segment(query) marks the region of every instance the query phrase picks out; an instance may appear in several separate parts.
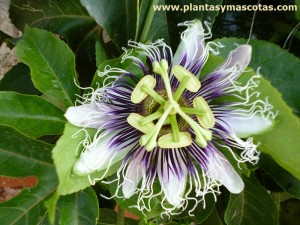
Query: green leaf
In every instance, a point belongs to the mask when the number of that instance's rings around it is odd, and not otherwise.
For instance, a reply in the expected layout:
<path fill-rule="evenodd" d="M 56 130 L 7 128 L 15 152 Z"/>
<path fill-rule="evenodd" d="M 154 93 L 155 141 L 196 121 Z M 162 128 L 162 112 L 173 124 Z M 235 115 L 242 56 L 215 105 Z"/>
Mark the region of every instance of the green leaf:
<path fill-rule="evenodd" d="M 225 213 L 225 222 L 229 225 L 250 225 L 257 224 L 278 225 L 278 212 L 276 206 L 274 202 L 265 189 L 258 183 L 254 177 L 248 178 L 244 177 L 245 188 L 243 192 L 239 194 L 231 194 L 227 209 Z"/>
<path fill-rule="evenodd" d="M 98 68 L 107 58 L 108 58 L 105 51 L 104 44 L 104 43 L 99 40 L 96 43 L 96 64 Z"/>
<path fill-rule="evenodd" d="M 13 92 L 0 92 L 0 124 L 5 125 L 9 125 L 17 129 L 27 135 L 31 137 L 39 137 L 44 135 L 61 134 L 63 130 L 66 121 L 63 115 L 63 112 L 39 96 L 25 95 Z"/>
<path fill-rule="evenodd" d="M 71 194 L 78 191 L 85 189 L 87 187 L 91 186 L 88 176 L 79 176 L 72 173 L 73 165 L 77 161 L 78 157 L 77 153 L 79 153 L 82 149 L 82 143 L 85 139 L 85 133 L 80 131 L 82 128 L 67 123 L 63 134 L 58 141 L 52 152 L 52 154 L 58 175 L 59 183 L 57 191 L 59 195 L 64 195 Z M 117 163 L 111 166 L 106 176 L 109 176 L 113 173 L 121 166 Z M 91 174 L 91 179 L 95 178 L 99 178 L 103 176 L 106 171 L 99 171 Z M 96 131 L 95 129 L 91 129 L 88 131 L 90 136 L 92 138 Z"/>
<path fill-rule="evenodd" d="M 297 9 L 299 9 L 295 12 L 296 16 L 295 14 L 297 20 L 300 20 L 300 9 L 299 11 L 300 7 L 300 0 L 295 0 L 296 6 L 297 4 Z"/>
<path fill-rule="evenodd" d="M 270 158 L 264 155 L 261 155 L 259 162 L 259 167 L 260 167 L 267 173 L 277 182 L 279 186 L 292 195 L 298 198 L 300 198 L 300 181 L 278 165 Z"/>
<path fill-rule="evenodd" d="M 272 55 L 272 49 L 279 54 L 279 48 L 271 44 L 261 41 L 253 41 L 253 55 L 251 65 L 255 68 L 261 66 L 260 73 L 266 78 L 271 80 L 272 84 L 278 88 L 282 93 L 282 95 L 266 80 L 261 77 L 259 86 L 256 90 L 260 92 L 260 99 L 268 98 L 269 102 L 274 106 L 274 112 L 278 111 L 277 122 L 274 128 L 269 132 L 256 136 L 254 141 L 262 143 L 259 146 L 259 150 L 269 155 L 281 166 L 297 178 L 300 179 L 300 171 L 298 168 L 300 164 L 300 143 L 294 140 L 298 140 L 300 132 L 300 120 L 292 112 L 290 108 L 285 103 L 282 98 L 286 100 L 288 104 L 293 105 L 295 110 L 300 102 L 292 97 L 300 95 L 299 85 L 296 84 L 299 77 L 297 73 L 300 69 L 300 60 L 288 53 L 282 53 L 273 58 L 265 54 L 268 53 Z M 227 47 L 222 50 L 221 55 L 227 55 L 233 47 L 234 43 L 244 43 L 244 40 L 234 39 L 222 39 L 219 41 Z M 245 83 L 252 77 L 251 73 L 246 73 L 237 81 Z M 276 82 L 279 78 L 282 82 Z M 282 61 L 277 61 L 279 57 Z M 255 49 L 259 49 L 258 53 Z"/>
<path fill-rule="evenodd" d="M 223 225 L 223 223 L 220 218 L 218 214 L 216 209 L 214 210 L 213 210 L 209 217 L 202 223 L 200 224 L 203 225 Z"/>
<path fill-rule="evenodd" d="M 96 22 L 105 29 L 107 33 L 113 41 L 115 43 L 120 47 L 124 47 L 127 46 L 127 41 L 131 39 L 134 40 L 136 35 L 137 11 L 138 1 L 134 1 L 126 0 L 122 1 L 116 0 L 103 0 L 99 1 L 95 0 L 81 0 L 82 5 L 86 8 L 90 15 L 95 18 Z"/>
<path fill-rule="evenodd" d="M 198 224 L 200 224 L 208 218 L 212 212 L 214 208 L 215 204 L 215 200 L 213 195 L 211 194 L 207 194 L 205 197 L 205 208 L 203 208 L 203 204 L 202 202 L 198 203 L 198 205 L 192 213 L 189 213 L 189 210 L 191 210 L 193 206 L 194 202 L 192 201 L 191 200 L 186 210 L 184 210 L 181 214 L 174 216 L 174 219 L 183 219 L 187 222 L 192 223 L 190 222 L 195 222 Z M 195 196 L 191 196 L 189 197 L 193 197 Z M 193 216 L 189 215 L 192 214 Z"/>
<path fill-rule="evenodd" d="M 33 189 L 26 188 L 17 196 L 5 202 L 0 203 L 0 220 L 2 224 L 13 224 L 17 225 L 32 224 L 38 224 L 45 213 L 44 202 L 54 192 L 57 185 L 57 180 L 54 167 L 51 160 L 51 150 L 52 146 L 43 142 L 31 139 L 18 132 L 13 128 L 6 126 L 0 126 L 0 167 L 1 175 L 5 176 L 18 177 L 34 176 L 38 179 L 38 183 Z"/>
<path fill-rule="evenodd" d="M 190 21 L 196 19 L 203 21 L 208 21 L 213 24 L 215 18 L 218 14 L 218 11 L 210 10 L 196 10 L 192 8 L 207 4 L 206 0 L 194 0 L 191 4 L 191 0 L 159 0 L 157 4 L 153 5 L 153 4 L 148 5 L 148 14 L 150 10 L 154 11 L 156 7 L 157 8 L 155 12 L 153 21 L 147 36 L 146 40 L 155 41 L 155 40 L 163 38 L 167 44 L 171 45 L 172 49 L 176 49 L 179 43 L 180 39 L 180 34 L 185 28 L 176 26 L 179 24 L 186 21 Z M 221 4 L 221 0 L 213 0 L 208 3 L 211 5 L 217 5 Z M 162 7 L 168 7 L 170 8 L 162 11 Z M 180 8 L 171 10 L 175 6 Z M 146 16 L 144 20 L 148 20 Z M 160 8 L 160 10 L 157 9 Z"/>
<path fill-rule="evenodd" d="M 56 0 L 47 1 L 33 0 L 28 1 L 24 0 L 11 0 L 10 9 L 10 18 L 15 26 L 23 32 L 26 24 L 32 27 L 36 27 L 44 29 L 56 34 L 65 41 L 66 41 L 75 54 L 76 58 L 76 66 L 77 70 L 80 75 L 80 80 L 84 86 L 90 85 L 91 77 L 96 70 L 95 61 L 95 44 L 98 39 L 101 29 L 81 4 L 79 0 L 66 1 Z"/>
<path fill-rule="evenodd" d="M 0 82 L 0 91 L 13 91 L 18 92 L 24 94 L 40 95 L 41 94 L 34 86 L 31 79 L 30 75 L 30 71 L 29 67 L 22 63 L 18 63 L 18 64 L 12 67 L 10 71 L 8 71 Z"/>
<path fill-rule="evenodd" d="M 22 40 L 18 43 L 16 52 L 20 60 L 30 67 L 32 80 L 36 88 L 37 88 L 48 97 L 53 98 L 64 103 L 65 107 L 71 106 L 75 102 L 76 94 L 79 94 L 79 89 L 76 85 L 75 59 L 72 52 L 64 42 L 53 36 L 53 34 L 49 32 L 35 28 L 26 27 Z"/>
<path fill-rule="evenodd" d="M 300 71 L 300 59 L 289 53 L 285 50 L 274 44 L 264 41 L 250 40 L 249 44 L 252 45 L 252 58 L 249 67 L 256 69 L 260 68 L 260 72 L 266 79 L 271 81 L 271 83 L 282 95 L 282 97 L 291 108 L 296 115 L 300 116 L 300 87 L 299 85 L 300 75 L 298 71 Z M 227 56 L 230 51 L 236 48 L 236 44 L 244 44 L 248 41 L 244 39 L 228 38 L 217 40 L 227 47 L 219 49 L 223 58 Z"/>
<path fill-rule="evenodd" d="M 97 223 L 99 216 L 99 209 L 97 196 L 92 188 L 87 188 L 83 190 L 70 195 L 62 196 L 59 200 L 57 204 L 57 209 L 60 215 L 59 220 L 59 224 L 68 225 L 79 224 L 90 225 L 94 225 Z"/>

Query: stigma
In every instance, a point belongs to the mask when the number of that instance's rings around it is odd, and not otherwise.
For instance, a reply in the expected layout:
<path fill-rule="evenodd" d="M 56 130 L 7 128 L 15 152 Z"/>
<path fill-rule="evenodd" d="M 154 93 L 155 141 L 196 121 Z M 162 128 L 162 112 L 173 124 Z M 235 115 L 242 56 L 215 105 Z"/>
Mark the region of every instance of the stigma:
<path fill-rule="evenodd" d="M 163 81 L 166 95 L 162 96 L 156 89 L 156 78 L 152 75 L 146 75 L 137 84 L 131 95 L 131 102 L 138 104 L 142 102 L 148 97 L 152 98 L 158 105 L 157 109 L 147 115 L 141 115 L 136 113 L 132 113 L 128 116 L 127 121 L 131 126 L 143 133 L 139 141 L 141 146 L 145 146 L 146 151 L 151 151 L 158 146 L 161 148 L 180 148 L 189 146 L 193 143 L 192 136 L 195 136 L 195 141 L 200 147 L 205 148 L 207 144 L 212 138 L 212 132 L 210 129 L 214 127 L 215 123 L 215 118 L 208 104 L 203 97 L 199 96 L 194 98 L 192 106 L 187 107 L 186 105 L 182 104 L 180 100 L 185 90 L 192 92 L 197 92 L 201 89 L 201 84 L 198 78 L 192 73 L 180 65 L 174 65 L 171 71 L 179 82 L 175 91 L 170 81 L 169 74 L 170 74 L 169 67 L 167 60 L 163 59 L 160 62 L 156 61 L 152 63 L 153 72 L 161 76 Z M 187 129 L 181 129 L 177 121 L 182 120 L 193 130 L 193 134 L 187 132 Z M 160 132 L 166 125 L 171 129 L 163 129 L 169 132 Z M 194 116 L 198 120 L 193 120 Z"/>

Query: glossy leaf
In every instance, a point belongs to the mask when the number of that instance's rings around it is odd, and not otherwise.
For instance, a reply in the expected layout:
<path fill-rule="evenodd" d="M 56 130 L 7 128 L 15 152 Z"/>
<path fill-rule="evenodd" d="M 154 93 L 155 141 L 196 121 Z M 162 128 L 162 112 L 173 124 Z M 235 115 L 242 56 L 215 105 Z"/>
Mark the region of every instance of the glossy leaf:
<path fill-rule="evenodd" d="M 227 225 L 251 225 L 255 224 L 278 225 L 278 212 L 275 204 L 273 200 L 269 195 L 267 191 L 256 181 L 254 177 L 248 178 L 244 177 L 245 188 L 243 192 L 239 194 L 231 194 L 230 198 L 225 215 L 225 221 Z"/>
<path fill-rule="evenodd" d="M 57 185 L 57 180 L 54 167 L 51 158 L 51 150 L 52 146 L 43 142 L 32 139 L 27 137 L 8 126 L 0 126 L 0 167 L 1 175 L 15 177 L 20 177 L 35 176 L 38 180 L 38 184 L 33 188 L 29 189 L 25 189 L 17 196 L 7 201 L 0 204 L 0 218 L 1 224 L 6 224 L 25 225 L 38 224 L 45 213 L 46 209 L 44 205 L 45 200 L 54 192 Z"/>
<path fill-rule="evenodd" d="M 10 18 L 15 26 L 23 32 L 26 24 L 32 27 L 38 27 L 50 31 L 66 41 L 76 56 L 76 65 L 78 73 L 81 75 L 80 80 L 83 85 L 89 85 L 91 80 L 90 76 L 92 76 L 96 70 L 95 61 L 95 44 L 100 34 L 101 29 L 81 4 L 79 0 L 66 1 L 54 0 L 49 1 L 31 0 L 29 2 L 26 0 L 11 0 L 10 9 Z"/>
<path fill-rule="evenodd" d="M 78 191 L 85 189 L 87 187 L 92 186 L 88 176 L 79 176 L 72 173 L 73 166 L 79 156 L 77 155 L 83 148 L 81 144 L 84 139 L 85 141 L 85 133 L 80 129 L 82 128 L 67 123 L 63 134 L 57 143 L 53 150 L 52 155 L 57 172 L 59 181 L 57 192 L 60 195 L 64 195 L 71 194 Z M 91 179 L 103 177 L 106 171 L 99 171 L 91 174 Z M 115 172 L 120 166 L 117 162 L 115 165 L 111 166 L 106 176 L 108 176 Z M 92 138 L 96 131 L 96 130 L 90 128 L 89 133 Z"/>
<path fill-rule="evenodd" d="M 22 40 L 18 43 L 16 52 L 20 60 L 30 67 L 32 80 L 36 88 L 37 88 L 47 96 L 62 102 L 66 107 L 73 105 L 77 94 L 79 94 L 79 89 L 76 85 L 75 59 L 72 52 L 65 43 L 57 38 L 52 33 L 39 29 L 26 27 Z"/>
<path fill-rule="evenodd" d="M 104 28 L 110 37 L 119 47 L 123 47 L 127 46 L 127 41 L 131 39 L 134 40 L 136 35 L 137 11 L 138 1 L 124 0 L 125 1 L 111 0 L 103 0 L 99 1 L 95 0 L 81 0 L 82 5 L 86 8 L 90 15 L 95 18 L 96 22 L 102 27 Z"/>
<path fill-rule="evenodd" d="M 77 224 L 94 225 L 97 223 L 99 216 L 99 211 L 98 200 L 96 195 L 92 188 L 87 188 L 82 191 L 77 192 L 70 195 L 62 196 L 59 200 L 57 204 L 57 209 L 59 212 L 59 219 L 58 224 L 69 225 Z"/>
<path fill-rule="evenodd" d="M 34 86 L 31 79 L 30 74 L 30 70 L 28 66 L 22 63 L 18 63 L 18 64 L 12 67 L 11 70 L 6 73 L 4 77 L 0 81 L 0 91 L 13 91 L 18 92 L 24 94 L 40 95 L 41 93 Z"/>
<path fill-rule="evenodd" d="M 9 125 L 17 129 L 23 133 L 31 137 L 39 137 L 44 135 L 61 134 L 63 130 L 66 121 L 61 110 L 57 108 L 39 96 L 25 95 L 13 92 L 0 92 L 0 124 L 5 125 Z"/>
<path fill-rule="evenodd" d="M 106 59 L 107 61 L 108 56 L 106 54 L 104 46 L 104 42 L 103 44 L 99 39 L 96 43 L 96 64 L 98 68 Z"/>

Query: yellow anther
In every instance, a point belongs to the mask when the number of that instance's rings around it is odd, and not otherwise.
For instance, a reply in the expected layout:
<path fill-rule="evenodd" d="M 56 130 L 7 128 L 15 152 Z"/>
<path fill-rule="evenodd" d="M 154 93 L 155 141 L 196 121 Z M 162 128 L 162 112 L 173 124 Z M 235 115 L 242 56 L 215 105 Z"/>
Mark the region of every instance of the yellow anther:
<path fill-rule="evenodd" d="M 214 127 L 215 123 L 215 118 L 210 108 L 207 103 L 203 98 L 204 97 L 199 96 L 193 100 L 193 106 L 197 109 L 201 111 L 204 111 L 205 113 L 198 115 L 196 115 L 198 120 L 202 127 L 207 128 L 205 129 L 209 129 L 213 127 Z"/>
<path fill-rule="evenodd" d="M 156 79 L 150 75 L 146 75 L 146 76 L 142 78 L 136 86 L 131 95 L 131 101 L 136 104 L 141 102 L 142 101 L 148 96 L 147 89 L 152 90 L 153 90 L 156 84 Z"/>

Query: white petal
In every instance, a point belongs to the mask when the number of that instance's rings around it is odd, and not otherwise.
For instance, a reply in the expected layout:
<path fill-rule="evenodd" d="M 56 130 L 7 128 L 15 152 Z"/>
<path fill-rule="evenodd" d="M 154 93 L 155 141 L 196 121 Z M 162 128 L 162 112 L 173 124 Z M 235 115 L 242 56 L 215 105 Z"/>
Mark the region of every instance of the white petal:
<path fill-rule="evenodd" d="M 80 155 L 79 159 L 75 163 L 73 167 L 73 172 L 76 174 L 81 176 L 90 174 L 93 172 L 102 170 L 107 168 L 123 158 L 125 156 L 135 143 L 130 145 L 125 148 L 123 147 L 128 143 L 123 143 L 117 146 L 114 146 L 112 150 L 111 146 L 111 142 L 116 133 L 107 133 L 98 139 L 92 142 L 90 145 L 86 146 L 86 149 Z"/>
<path fill-rule="evenodd" d="M 141 163 L 140 158 L 142 157 L 140 157 L 133 159 L 133 160 L 129 165 L 127 168 L 125 177 L 124 178 L 124 182 L 122 188 L 123 193 L 125 198 L 129 198 L 134 194 L 139 183 L 143 176 L 144 176 L 145 172 L 143 165 Z"/>
<path fill-rule="evenodd" d="M 244 44 L 239 46 L 233 51 L 230 54 L 223 64 L 221 66 L 223 70 L 229 69 L 233 67 L 237 67 L 237 71 L 241 73 L 244 71 L 249 64 L 251 59 L 252 51 L 252 47 L 249 45 Z"/>
<path fill-rule="evenodd" d="M 166 198 L 169 203 L 176 207 L 179 207 L 182 202 L 185 191 L 187 179 L 187 171 L 184 164 L 180 158 L 178 157 L 179 161 L 181 165 L 176 164 L 172 165 L 170 161 L 168 162 L 164 160 L 164 161 L 159 160 L 162 164 L 162 166 L 159 166 L 158 171 L 158 175 L 161 186 Z M 176 174 L 173 167 L 177 167 L 178 170 L 181 170 L 181 174 Z"/>
<path fill-rule="evenodd" d="M 205 31 L 203 27 L 201 22 L 198 20 L 194 20 L 196 21 L 189 21 L 179 25 L 185 25 L 189 27 L 182 33 L 181 38 L 181 42 L 174 56 L 173 64 L 176 65 L 180 64 L 181 61 L 186 54 L 186 60 L 187 62 L 192 64 L 193 65 L 200 60 L 204 60 L 205 56 L 202 54 L 205 54 L 204 33 Z"/>
<path fill-rule="evenodd" d="M 230 115 L 223 118 L 222 119 L 233 131 L 237 137 L 242 138 L 250 137 L 251 136 L 260 134 L 268 131 L 272 129 L 275 125 L 274 120 L 260 116 L 262 115 L 257 114 L 249 118 L 245 115 L 234 116 L 230 116 Z"/>
<path fill-rule="evenodd" d="M 68 121 L 74 125 L 83 127 L 98 128 L 104 123 L 103 119 L 104 115 L 103 114 L 103 110 L 100 106 L 95 103 L 90 103 L 92 104 L 86 104 L 78 106 L 73 107 L 69 107 L 66 112 L 65 115 Z"/>
<path fill-rule="evenodd" d="M 222 153 L 215 151 L 209 155 L 207 168 L 208 166 L 208 175 L 212 177 L 218 181 L 223 185 L 232 193 L 238 194 L 239 193 L 244 189 L 244 184 L 241 178 L 228 161 Z"/>

